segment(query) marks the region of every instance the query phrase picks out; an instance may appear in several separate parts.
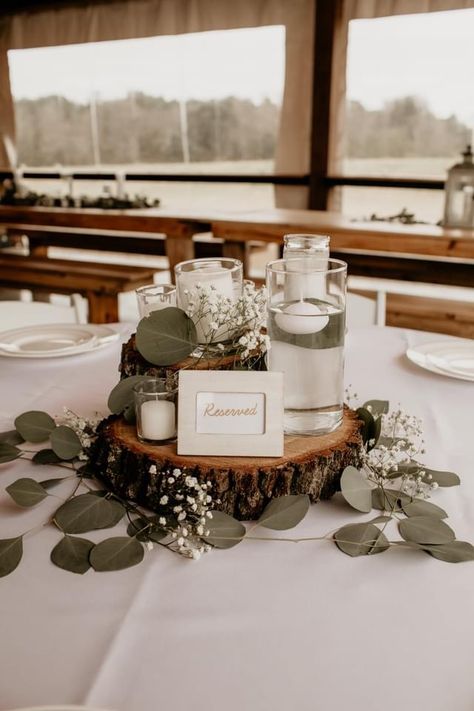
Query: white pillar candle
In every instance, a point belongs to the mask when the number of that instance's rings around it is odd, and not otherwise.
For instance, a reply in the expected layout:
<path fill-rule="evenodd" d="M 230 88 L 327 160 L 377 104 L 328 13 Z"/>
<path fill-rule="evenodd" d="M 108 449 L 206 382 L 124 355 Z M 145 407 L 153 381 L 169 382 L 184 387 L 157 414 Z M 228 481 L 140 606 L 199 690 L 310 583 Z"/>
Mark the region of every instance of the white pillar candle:
<path fill-rule="evenodd" d="M 301 300 L 284 308 L 282 313 L 275 315 L 275 322 L 279 328 L 288 333 L 302 335 L 320 332 L 329 323 L 329 317 L 324 310 L 315 304 L 310 302 Z"/>
<path fill-rule="evenodd" d="M 195 289 L 198 284 L 210 291 L 212 286 L 216 293 L 227 298 L 234 303 L 237 297 L 234 292 L 234 288 L 231 271 L 225 268 L 217 266 L 207 266 L 189 271 L 181 271 L 177 278 L 177 283 L 179 306 L 185 310 L 189 308 L 189 303 L 196 295 Z M 210 314 L 195 319 L 198 344 L 228 340 L 232 334 L 226 326 L 221 326 L 210 341 L 211 325 L 213 318 Z"/>
<path fill-rule="evenodd" d="M 326 274 L 328 267 L 328 258 L 324 254 L 316 256 L 310 255 L 294 255 L 289 251 L 286 258 L 286 265 L 287 277 L 285 283 L 285 300 L 289 301 L 300 300 L 307 298 L 317 298 L 324 299 L 326 295 Z"/>
<path fill-rule="evenodd" d="M 140 415 L 141 435 L 144 439 L 160 441 L 173 438 L 176 434 L 176 411 L 175 404 L 168 400 L 147 400 L 141 406 Z"/>

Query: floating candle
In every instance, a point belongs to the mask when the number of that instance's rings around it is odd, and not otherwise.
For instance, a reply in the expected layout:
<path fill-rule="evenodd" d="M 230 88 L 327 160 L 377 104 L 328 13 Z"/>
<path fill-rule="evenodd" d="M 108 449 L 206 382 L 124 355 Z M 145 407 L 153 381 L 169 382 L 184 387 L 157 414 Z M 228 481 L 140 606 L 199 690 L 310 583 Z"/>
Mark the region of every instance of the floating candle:
<path fill-rule="evenodd" d="M 325 328 L 329 321 L 329 317 L 325 311 L 318 306 L 310 302 L 301 300 L 285 307 L 282 312 L 275 316 L 275 322 L 279 328 L 288 333 L 300 335 L 316 333 Z"/>
<path fill-rule="evenodd" d="M 140 412 L 141 436 L 145 440 L 162 441 L 170 439 L 176 436 L 176 408 L 174 403 L 168 400 L 149 400 L 142 403 Z"/>

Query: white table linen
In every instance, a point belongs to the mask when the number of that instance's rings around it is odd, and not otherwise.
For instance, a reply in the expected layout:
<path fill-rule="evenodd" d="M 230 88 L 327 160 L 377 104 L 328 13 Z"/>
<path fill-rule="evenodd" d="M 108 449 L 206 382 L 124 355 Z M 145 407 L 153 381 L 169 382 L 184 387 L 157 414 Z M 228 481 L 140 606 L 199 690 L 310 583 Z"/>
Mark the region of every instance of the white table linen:
<path fill-rule="evenodd" d="M 121 711 L 380 711 L 471 711 L 474 707 L 474 563 L 449 565 L 417 552 L 394 550 L 372 557 L 353 559 L 342 554 L 330 542 L 288 543 L 247 541 L 229 551 L 213 551 L 195 563 L 155 548 L 140 566 L 116 573 L 72 575 L 49 563 L 49 552 L 61 536 L 48 526 L 24 540 L 24 558 L 15 572 L 0 580 L 0 710 L 29 705 L 80 703 Z M 432 500 L 447 509 L 458 538 L 474 541 L 474 475 L 472 459 L 474 384 L 426 372 L 409 362 L 404 355 L 406 347 L 441 337 L 412 331 L 371 327 L 347 335 L 346 379 L 361 399 L 384 398 L 423 418 L 427 453 L 423 459 L 429 467 L 457 471 L 462 486 L 437 491 Z M 43 409 L 58 415 L 64 405 L 83 415 L 106 411 L 106 396 L 118 378 L 117 368 L 120 345 L 96 353 L 54 361 L 0 360 L 0 430 L 9 429 L 15 416 L 29 409 Z M 59 500 L 47 501 L 32 510 L 19 511 L 3 489 L 22 475 L 42 479 L 59 475 L 56 468 L 13 462 L 1 466 L 0 538 L 12 537 L 44 521 Z M 316 505 L 296 530 L 296 535 L 321 535 L 343 524 L 372 518 L 353 512 L 338 498 Z M 51 493 L 67 496 L 70 482 Z M 86 534 L 95 541 L 104 538 L 108 531 Z M 130 329 L 121 325 L 124 336 Z"/>

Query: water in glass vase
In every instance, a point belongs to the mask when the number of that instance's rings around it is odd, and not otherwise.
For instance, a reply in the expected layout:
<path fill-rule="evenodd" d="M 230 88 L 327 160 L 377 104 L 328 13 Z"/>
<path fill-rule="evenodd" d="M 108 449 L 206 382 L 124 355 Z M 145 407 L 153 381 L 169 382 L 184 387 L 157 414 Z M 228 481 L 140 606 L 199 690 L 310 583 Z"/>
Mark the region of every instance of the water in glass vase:
<path fill-rule="evenodd" d="M 314 435 L 333 431 L 341 424 L 343 408 L 343 351 L 345 324 L 345 314 L 344 309 L 319 299 L 306 299 L 298 301 L 285 301 L 269 307 L 268 328 L 271 344 L 268 356 L 268 370 L 284 372 L 284 425 L 286 433 Z"/>

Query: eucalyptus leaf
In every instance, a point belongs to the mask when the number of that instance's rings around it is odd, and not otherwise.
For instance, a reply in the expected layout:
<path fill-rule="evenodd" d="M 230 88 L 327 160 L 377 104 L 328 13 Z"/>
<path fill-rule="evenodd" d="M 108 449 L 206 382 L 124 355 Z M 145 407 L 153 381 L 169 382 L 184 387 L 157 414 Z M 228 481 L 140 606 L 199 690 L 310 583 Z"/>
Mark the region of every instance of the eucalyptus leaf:
<path fill-rule="evenodd" d="M 245 526 L 231 516 L 221 511 L 212 511 L 212 519 L 209 519 L 205 525 L 210 534 L 204 537 L 207 542 L 216 547 L 222 549 L 230 548 L 240 543 L 246 534 Z"/>
<path fill-rule="evenodd" d="M 1 433 L 0 434 L 0 443 L 12 445 L 16 445 L 24 443 L 25 440 L 23 438 L 16 430 L 11 430 Z"/>
<path fill-rule="evenodd" d="M 54 478 L 41 481 L 38 483 L 44 488 L 42 489 L 48 490 L 53 487 L 68 479 L 70 477 L 61 477 L 57 478 Z"/>
<path fill-rule="evenodd" d="M 20 562 L 23 554 L 23 549 L 22 536 L 14 538 L 0 540 L 0 578 L 7 575 L 14 571 Z"/>
<path fill-rule="evenodd" d="M 128 424 L 135 424 L 136 420 L 136 412 L 135 408 L 134 403 L 133 403 L 128 406 L 127 406 L 123 412 L 123 416 L 125 420 Z"/>
<path fill-rule="evenodd" d="M 353 508 L 361 512 L 370 512 L 372 508 L 372 490 L 365 475 L 359 470 L 352 466 L 347 466 L 342 473 L 340 484 L 343 497 Z"/>
<path fill-rule="evenodd" d="M 369 447 L 369 449 L 373 449 L 379 442 L 381 433 L 382 422 L 382 418 L 378 416 L 378 418 L 374 420 L 373 438 L 373 442 Z"/>
<path fill-rule="evenodd" d="M 56 464 L 62 461 L 52 449 L 42 449 L 35 453 L 32 459 L 33 464 L 43 465 Z"/>
<path fill-rule="evenodd" d="M 456 486 L 460 484 L 460 479 L 458 475 L 452 472 L 446 471 L 439 471 L 422 467 L 422 465 L 419 465 L 425 472 L 423 479 L 426 483 L 437 483 L 441 487 L 447 487 Z"/>
<path fill-rule="evenodd" d="M 387 414 L 389 411 L 389 401 L 383 400 L 369 400 L 363 404 L 363 408 L 368 410 L 374 415 L 378 415 Z"/>
<path fill-rule="evenodd" d="M 440 507 L 430 502 L 420 499 L 414 499 L 412 502 L 403 504 L 402 505 L 403 512 L 409 517 L 418 516 L 434 516 L 441 519 L 447 518 L 448 516 L 447 512 Z"/>
<path fill-rule="evenodd" d="M 136 335 L 136 346 L 141 355 L 148 361 L 156 365 L 166 366 L 175 364 L 189 356 L 195 348 L 197 344 L 196 328 L 191 318 L 181 309 L 174 307 L 169 307 L 149 313 L 151 314 L 139 322 Z"/>
<path fill-rule="evenodd" d="M 407 504 L 412 501 L 412 497 L 404 492 L 394 489 L 378 487 L 372 490 L 372 507 L 378 510 L 393 512 L 401 512 L 401 504 Z"/>
<path fill-rule="evenodd" d="M 308 495 L 288 495 L 272 499 L 266 507 L 258 520 L 258 525 L 274 530 L 286 530 L 295 527 L 305 517 L 310 505 L 310 501 Z"/>
<path fill-rule="evenodd" d="M 422 548 L 428 553 L 434 557 L 445 562 L 454 563 L 472 561 L 474 560 L 474 546 L 468 542 L 454 540 L 454 541 L 448 543 L 437 545 L 427 545 Z"/>
<path fill-rule="evenodd" d="M 124 536 L 107 539 L 94 546 L 91 551 L 89 557 L 90 563 L 94 569 L 99 572 L 114 571 L 121 570 L 138 564 L 143 560 L 144 554 L 144 550 L 143 546 L 136 538 Z"/>
<path fill-rule="evenodd" d="M 39 443 L 45 441 L 49 438 L 51 433 L 56 427 L 54 420 L 46 413 L 42 411 L 29 411 L 24 413 L 16 418 L 14 424 L 17 431 L 23 438 L 26 442 Z"/>
<path fill-rule="evenodd" d="M 82 538 L 65 535 L 53 549 L 50 557 L 52 562 L 58 567 L 71 572 L 79 574 L 84 574 L 90 568 L 89 555 L 94 545 L 92 541 Z"/>
<path fill-rule="evenodd" d="M 21 456 L 21 450 L 15 446 L 5 443 L 0 443 L 0 464 L 9 462 L 14 460 Z"/>
<path fill-rule="evenodd" d="M 375 430 L 375 422 L 374 418 L 370 412 L 364 408 L 359 408 L 356 410 L 358 417 L 362 420 L 363 424 L 361 429 L 361 433 L 362 439 L 364 444 L 367 444 L 370 440 L 374 438 Z"/>
<path fill-rule="evenodd" d="M 78 456 L 82 451 L 82 445 L 78 436 L 72 428 L 65 426 L 59 426 L 50 434 L 51 445 L 54 452 L 61 460 L 71 460 Z"/>
<path fill-rule="evenodd" d="M 381 515 L 378 516 L 370 520 L 369 522 L 374 524 L 379 523 L 387 523 L 393 520 L 391 516 Z"/>
<path fill-rule="evenodd" d="M 346 525 L 339 529 L 334 535 L 334 539 L 336 544 L 341 551 L 353 557 L 365 555 L 369 555 L 383 552 L 389 548 L 389 542 L 379 528 L 372 523 L 368 522 L 366 523 L 352 524 Z"/>
<path fill-rule="evenodd" d="M 133 405 L 134 397 L 133 388 L 140 382 L 149 379 L 147 376 L 139 375 L 134 375 L 120 380 L 110 393 L 108 399 L 108 406 L 110 411 L 114 414 L 121 414 L 124 410 Z"/>
<path fill-rule="evenodd" d="M 403 520 L 399 522 L 398 526 L 400 534 L 404 540 L 414 542 L 420 544 L 442 544 L 452 542 L 455 538 L 454 531 L 445 523 L 437 517 L 429 516 L 415 516 Z"/>
<path fill-rule="evenodd" d="M 59 528 L 65 533 L 74 534 L 84 533 L 92 530 L 108 528 L 117 524 L 122 518 L 125 513 L 124 507 L 116 501 L 104 498 L 87 493 L 75 497 L 65 502 L 56 512 L 54 516 L 54 521 Z"/>
<path fill-rule="evenodd" d="M 30 478 L 21 478 L 5 488 L 6 490 L 16 504 L 22 507 L 32 507 L 39 503 L 49 495 L 41 485 L 41 484 Z"/>
<path fill-rule="evenodd" d="M 158 543 L 168 535 L 168 532 L 159 525 L 158 520 L 158 516 L 147 517 L 143 516 L 139 516 L 130 522 L 127 528 L 127 534 L 132 537 L 135 536 L 141 542 L 150 541 Z"/>

